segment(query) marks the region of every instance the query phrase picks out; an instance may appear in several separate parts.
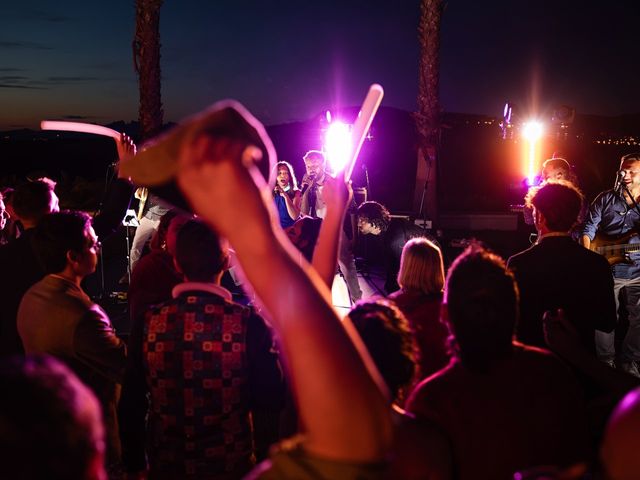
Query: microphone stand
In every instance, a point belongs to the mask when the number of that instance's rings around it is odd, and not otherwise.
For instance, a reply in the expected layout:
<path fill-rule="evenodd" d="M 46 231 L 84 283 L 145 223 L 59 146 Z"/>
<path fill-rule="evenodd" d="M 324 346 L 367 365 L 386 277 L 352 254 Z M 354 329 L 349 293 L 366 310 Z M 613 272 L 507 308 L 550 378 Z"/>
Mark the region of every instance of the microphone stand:
<path fill-rule="evenodd" d="M 104 189 L 97 209 L 92 218 L 93 219 L 101 212 L 104 206 L 109 188 L 116 175 L 115 170 L 116 162 L 108 164 L 105 174 Z M 105 279 L 104 262 L 103 249 L 99 249 L 99 283 L 97 297 L 98 300 L 103 300 L 105 297 L 105 291 L 106 285 Z"/>
<path fill-rule="evenodd" d="M 640 216 L 640 207 L 636 201 L 634 197 L 625 183 L 621 183 L 621 188 L 627 193 L 628 197 L 632 200 L 633 204 L 633 207 L 637 212 Z M 626 205 L 626 200 L 624 199 L 624 195 L 621 195 L 625 203 Z"/>

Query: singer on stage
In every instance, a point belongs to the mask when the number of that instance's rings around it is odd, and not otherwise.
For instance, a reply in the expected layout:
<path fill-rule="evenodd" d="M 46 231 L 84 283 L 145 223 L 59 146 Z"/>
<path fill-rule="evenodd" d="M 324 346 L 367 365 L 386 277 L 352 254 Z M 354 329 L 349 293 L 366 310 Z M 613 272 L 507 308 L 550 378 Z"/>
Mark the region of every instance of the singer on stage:
<path fill-rule="evenodd" d="M 324 218 L 326 213 L 326 206 L 322 197 L 322 190 L 326 175 L 326 160 L 323 152 L 316 150 L 311 150 L 303 157 L 306 172 L 302 180 L 301 214 L 317 218 Z M 362 298 L 362 291 L 359 284 L 353 252 L 353 241 L 357 232 L 355 205 L 352 201 L 345 219 L 345 224 L 341 234 L 338 259 L 338 265 L 347 285 L 351 302 L 355 303 Z"/>
<path fill-rule="evenodd" d="M 591 205 L 583 231 L 582 244 L 589 248 L 593 248 L 592 242 L 601 235 L 611 236 L 610 240 L 620 237 L 617 243 L 621 246 L 640 242 L 637 237 L 627 238 L 628 234 L 638 230 L 640 220 L 640 152 L 623 156 L 613 189 L 600 193 Z M 616 352 L 615 332 L 607 333 L 596 331 L 596 349 L 599 359 L 611 365 L 640 377 L 638 366 L 640 359 L 640 253 L 631 249 L 625 254 L 629 263 L 618 263 L 612 266 L 618 323 L 625 315 L 628 319 L 629 327 L 619 350 Z"/>
<path fill-rule="evenodd" d="M 298 189 L 297 182 L 292 166 L 287 161 L 279 161 L 276 165 L 276 181 L 273 193 L 274 199 L 278 213 L 281 227 L 284 229 L 292 226 L 300 215 L 301 191 Z"/>

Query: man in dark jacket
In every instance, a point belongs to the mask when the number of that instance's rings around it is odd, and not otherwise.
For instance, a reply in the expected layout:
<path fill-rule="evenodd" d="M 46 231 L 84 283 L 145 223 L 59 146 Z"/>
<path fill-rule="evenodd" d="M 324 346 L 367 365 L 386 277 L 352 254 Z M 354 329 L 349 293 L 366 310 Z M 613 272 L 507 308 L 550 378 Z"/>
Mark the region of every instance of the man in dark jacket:
<path fill-rule="evenodd" d="M 576 329 L 585 347 L 595 355 L 595 330 L 611 332 L 616 326 L 615 301 L 613 295 L 613 279 L 608 262 L 604 257 L 585 248 L 571 239 L 570 231 L 576 223 L 583 204 L 583 196 L 571 183 L 561 181 L 547 183 L 532 193 L 530 200 L 533 210 L 535 224 L 539 233 L 538 240 L 535 245 L 509 259 L 508 265 L 515 275 L 520 291 L 520 320 L 516 329 L 516 338 L 526 344 L 545 347 L 542 325 L 542 317 L 545 311 L 562 308 Z"/>

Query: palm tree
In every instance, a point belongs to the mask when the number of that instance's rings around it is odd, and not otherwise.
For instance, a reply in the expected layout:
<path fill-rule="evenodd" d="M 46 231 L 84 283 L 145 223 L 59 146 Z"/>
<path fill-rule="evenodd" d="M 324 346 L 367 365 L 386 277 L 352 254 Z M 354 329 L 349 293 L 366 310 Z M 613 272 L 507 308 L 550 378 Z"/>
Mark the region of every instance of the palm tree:
<path fill-rule="evenodd" d="M 418 37 L 421 51 L 419 65 L 419 80 L 417 101 L 418 111 L 414 114 L 418 136 L 418 168 L 415 201 L 419 206 L 417 210 L 426 218 L 435 218 L 437 210 L 436 206 L 435 175 L 437 152 L 440 134 L 440 108 L 438 99 L 439 79 L 439 53 L 441 17 L 445 6 L 444 0 L 421 0 L 420 4 L 421 14 L 418 29 Z"/>
<path fill-rule="evenodd" d="M 139 89 L 140 103 L 139 108 L 140 140 L 146 140 L 159 132 L 163 122 L 163 113 L 161 97 L 160 50 L 160 35 L 159 31 L 160 15 L 160 9 L 164 0 L 136 0 L 136 28 L 133 44 L 134 66 L 139 78 Z"/>

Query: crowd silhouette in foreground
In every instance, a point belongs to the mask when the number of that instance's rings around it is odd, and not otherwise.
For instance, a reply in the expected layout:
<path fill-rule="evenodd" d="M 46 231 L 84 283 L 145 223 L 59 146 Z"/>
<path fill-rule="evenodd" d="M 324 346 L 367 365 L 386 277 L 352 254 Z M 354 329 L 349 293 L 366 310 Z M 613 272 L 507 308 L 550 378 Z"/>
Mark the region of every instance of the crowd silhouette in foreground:
<path fill-rule="evenodd" d="M 3 478 L 46 479 L 237 479 L 640 479 L 640 380 L 637 375 L 634 265 L 610 268 L 610 262 L 576 242 L 571 233 L 580 220 L 584 198 L 573 182 L 551 177 L 526 197 L 538 235 L 537 244 L 505 261 L 484 246 L 473 243 L 445 271 L 441 249 L 430 239 L 405 235 L 397 269 L 397 290 L 386 297 L 361 300 L 341 319 L 330 302 L 337 264 L 348 269 L 345 226 L 357 222 L 361 233 L 388 234 L 389 214 L 379 203 L 354 209 L 350 184 L 315 170 L 321 159 L 315 152 L 299 191 L 290 164 L 278 163 L 276 187 L 264 180 L 275 163 L 275 152 L 262 126 L 238 104 L 219 104 L 165 134 L 137 155 L 129 138 L 119 139 L 119 179 L 112 187 L 106 208 L 95 219 L 77 211 L 59 211 L 53 183 L 43 178 L 17 187 L 10 198 L 22 231 L 0 247 L 0 260 L 5 280 L 1 295 L 0 430 L 0 466 Z M 168 211 L 159 222 L 149 252 L 136 263 L 128 290 L 132 331 L 126 343 L 116 334 L 106 313 L 83 291 L 82 280 L 95 271 L 100 243 L 122 222 L 135 182 L 186 208 Z M 627 233 L 640 215 L 640 156 L 625 156 L 622 163 L 624 186 L 598 197 L 582 232 L 591 241 L 600 229 L 613 234 L 607 210 L 615 205 L 627 209 L 618 233 Z M 241 302 L 225 287 L 230 266 L 250 302 Z"/>

